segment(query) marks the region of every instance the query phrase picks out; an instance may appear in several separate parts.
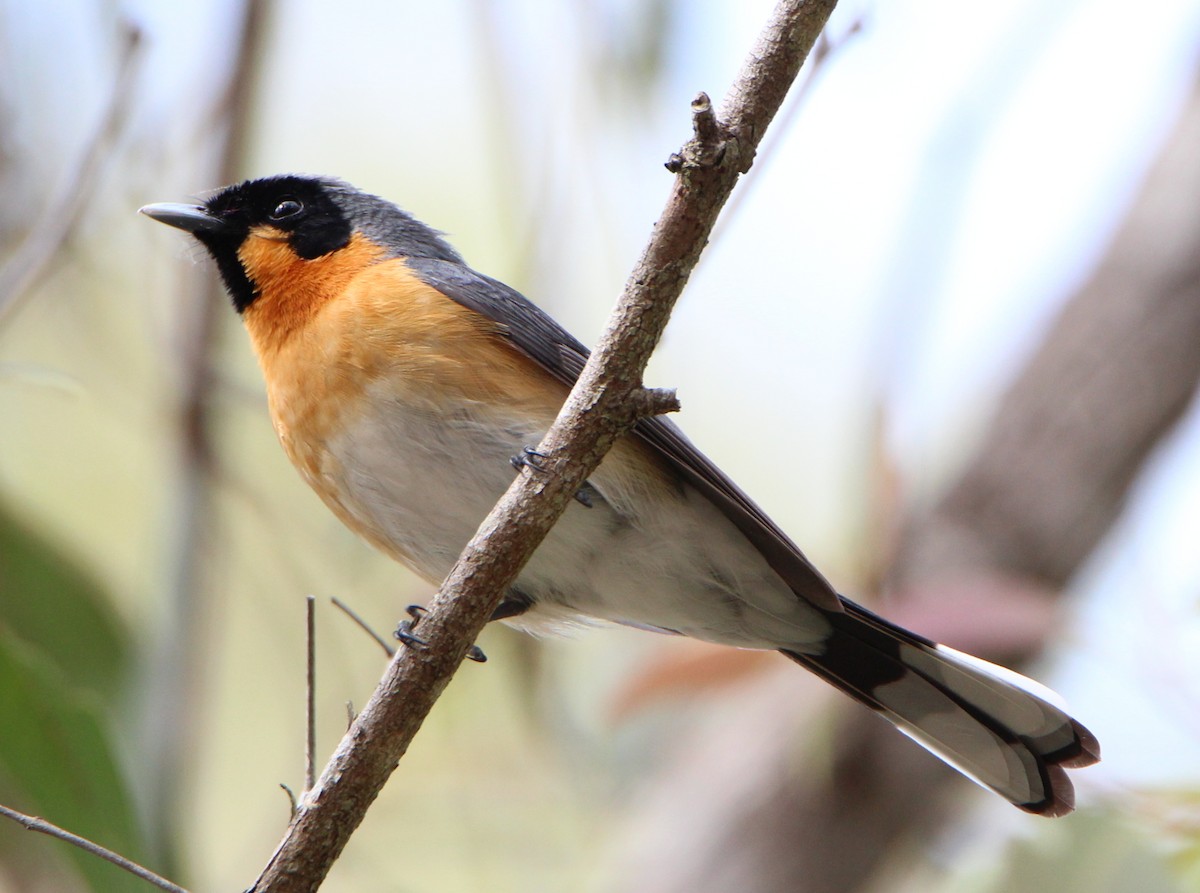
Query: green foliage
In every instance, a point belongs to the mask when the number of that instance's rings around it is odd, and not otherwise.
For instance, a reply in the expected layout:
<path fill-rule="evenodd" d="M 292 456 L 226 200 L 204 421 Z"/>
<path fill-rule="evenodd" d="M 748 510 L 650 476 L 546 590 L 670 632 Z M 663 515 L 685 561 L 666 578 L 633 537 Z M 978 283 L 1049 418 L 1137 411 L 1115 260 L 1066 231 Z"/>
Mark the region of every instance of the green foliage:
<path fill-rule="evenodd" d="M 0 512 L 0 788 L 9 806 L 39 816 L 140 862 L 146 852 L 128 786 L 118 764 L 112 735 L 102 720 L 101 704 L 115 699 L 127 653 L 125 637 L 99 587 L 47 543 L 23 528 L 9 514 Z M 57 851 L 72 860 L 91 888 L 98 891 L 145 890 L 144 882 L 78 849 L 46 838 L 31 838 L 15 825 L 0 829 L 0 851 L 44 849 L 47 855 L 12 861 L 39 867 Z"/>
<path fill-rule="evenodd" d="M 1184 890 L 1200 890 L 1200 840 L 1197 840 L 1177 855 L 1176 860 L 1176 870 Z"/>
<path fill-rule="evenodd" d="M 1166 854 L 1143 832 L 1134 827 L 1127 816 L 1098 810 L 1080 812 L 1058 823 L 1053 833 L 1015 843 L 1005 859 L 1005 876 L 987 890 L 991 893 L 1037 893 L 1051 890 L 1057 893 L 1182 893 L 1177 872 L 1173 872 Z"/>
<path fill-rule="evenodd" d="M 28 643 L 36 643 L 38 648 L 66 677 L 70 684 L 94 693 L 109 702 L 117 695 L 128 656 L 128 637 L 109 608 L 110 603 L 98 584 L 50 543 L 21 524 L 10 509 L 0 503 L 0 628 Z"/>

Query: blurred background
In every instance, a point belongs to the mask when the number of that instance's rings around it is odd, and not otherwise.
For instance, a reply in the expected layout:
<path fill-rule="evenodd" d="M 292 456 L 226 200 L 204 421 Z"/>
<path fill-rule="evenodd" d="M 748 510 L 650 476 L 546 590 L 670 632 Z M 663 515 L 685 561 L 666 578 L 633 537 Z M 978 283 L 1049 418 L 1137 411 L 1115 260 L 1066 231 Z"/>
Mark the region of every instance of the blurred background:
<path fill-rule="evenodd" d="M 1200 424 L 1193 393 L 1200 373 L 1200 6 L 1186 0 L 1010 0 L 967 6 L 947 0 L 844 1 L 830 22 L 824 60 L 792 94 L 686 291 L 646 381 L 680 390 L 682 427 L 777 519 L 842 591 L 935 638 L 1027 671 L 1058 690 L 1104 745 L 1104 763 L 1076 775 L 1080 811 L 1055 822 L 1015 812 L 779 658 L 604 628 L 541 642 L 495 627 L 480 641 L 492 661 L 463 667 L 323 889 L 469 891 L 1200 891 Z M 197 890 L 246 888 L 283 833 L 290 807 L 278 784 L 303 785 L 304 596 L 318 596 L 318 759 L 322 763 L 383 671 L 383 653 L 327 602 L 337 595 L 383 632 L 430 589 L 346 533 L 296 476 L 274 440 L 254 359 L 205 257 L 186 237 L 135 214 L 145 202 L 185 200 L 232 181 L 279 172 L 331 173 L 393 200 L 446 233 L 474 267 L 518 287 L 588 343 L 594 341 L 671 186 L 662 162 L 690 135 L 688 102 L 699 89 L 722 96 L 770 12 L 769 0 L 456 0 L 440 3 L 2 1 L 0 25 L 0 801 L 97 839 Z M 58 843 L 0 824 L 0 891 L 146 889 Z"/>

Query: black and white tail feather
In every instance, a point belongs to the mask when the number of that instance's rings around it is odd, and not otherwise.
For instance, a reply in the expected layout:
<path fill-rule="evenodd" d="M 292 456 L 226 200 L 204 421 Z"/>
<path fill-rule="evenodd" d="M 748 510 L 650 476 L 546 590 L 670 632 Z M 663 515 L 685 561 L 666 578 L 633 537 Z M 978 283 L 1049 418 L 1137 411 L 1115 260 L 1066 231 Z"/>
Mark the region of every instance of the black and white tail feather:
<path fill-rule="evenodd" d="M 1014 672 L 914 635 L 846 599 L 844 613 L 825 614 L 833 629 L 819 654 L 780 649 L 784 654 L 884 717 L 908 736 L 976 782 L 992 790 L 1027 812 L 1048 816 L 1063 816 L 1074 809 L 1074 790 L 1065 770 L 1091 765 L 1100 759 L 1097 739 L 1054 702 L 1056 696 L 1042 686 Z"/>

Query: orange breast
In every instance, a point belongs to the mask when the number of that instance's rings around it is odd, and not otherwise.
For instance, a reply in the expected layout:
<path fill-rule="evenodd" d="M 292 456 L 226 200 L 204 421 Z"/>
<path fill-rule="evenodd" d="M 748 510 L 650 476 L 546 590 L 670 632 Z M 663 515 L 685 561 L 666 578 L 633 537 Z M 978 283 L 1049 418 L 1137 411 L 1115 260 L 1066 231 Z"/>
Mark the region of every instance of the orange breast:
<path fill-rule="evenodd" d="M 242 314 L 265 377 L 273 422 L 287 454 L 308 482 L 343 521 L 380 547 L 386 545 L 351 519 L 334 482 L 344 477 L 327 445 L 344 428 L 367 413 L 393 411 L 397 403 L 446 410 L 478 403 L 502 402 L 546 419 L 547 426 L 566 396 L 566 389 L 498 335 L 498 325 L 459 305 L 419 279 L 401 258 L 381 259 L 382 251 L 358 234 L 347 247 L 322 258 L 303 261 L 268 230 L 247 240 L 241 251 L 242 262 L 260 290 L 257 298 Z"/>

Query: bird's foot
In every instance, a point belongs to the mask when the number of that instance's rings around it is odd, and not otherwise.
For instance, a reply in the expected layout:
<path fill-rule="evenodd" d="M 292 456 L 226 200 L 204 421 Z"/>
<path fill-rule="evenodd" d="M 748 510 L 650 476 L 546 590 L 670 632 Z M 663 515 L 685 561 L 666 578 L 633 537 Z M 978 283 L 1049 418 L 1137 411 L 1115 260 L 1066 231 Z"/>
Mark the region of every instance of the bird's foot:
<path fill-rule="evenodd" d="M 524 446 L 521 454 L 510 457 L 510 464 L 517 470 L 528 468 L 533 471 L 543 473 L 547 470 L 544 463 L 548 456 L 538 451 L 533 446 Z M 574 495 L 574 499 L 586 508 L 593 508 L 593 496 L 596 492 L 590 483 L 586 482 Z"/>
<path fill-rule="evenodd" d="M 425 647 L 429 643 L 416 635 L 413 630 L 420 621 L 428 612 L 426 608 L 420 605 L 413 604 L 406 607 L 406 612 L 411 619 L 400 622 L 393 634 L 395 638 L 410 648 Z M 467 652 L 466 657 L 472 661 L 482 663 L 487 661 L 486 655 L 478 645 L 471 645 Z"/>

